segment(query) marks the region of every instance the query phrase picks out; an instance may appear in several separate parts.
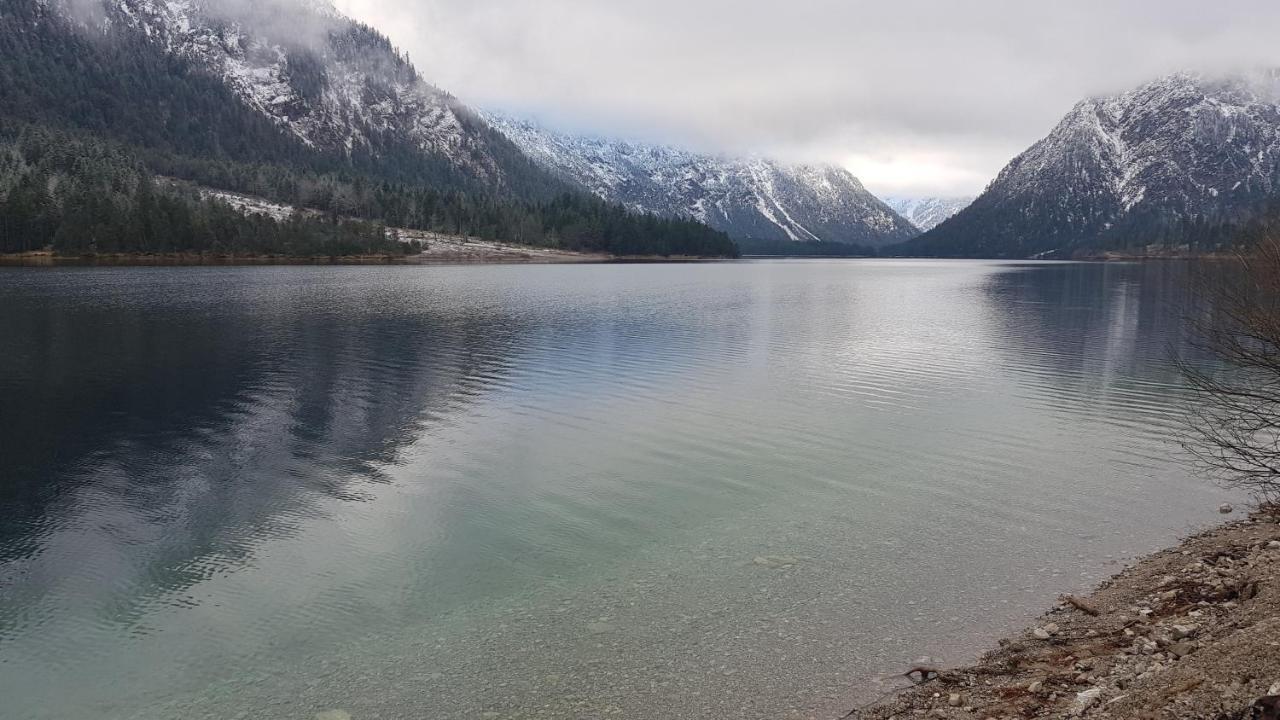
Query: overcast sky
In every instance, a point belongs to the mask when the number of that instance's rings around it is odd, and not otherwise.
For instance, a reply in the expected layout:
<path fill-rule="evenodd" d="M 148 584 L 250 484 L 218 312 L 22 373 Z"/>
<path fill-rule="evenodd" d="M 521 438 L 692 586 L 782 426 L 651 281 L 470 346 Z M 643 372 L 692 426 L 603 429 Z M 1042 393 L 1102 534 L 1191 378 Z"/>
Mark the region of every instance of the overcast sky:
<path fill-rule="evenodd" d="M 1043 135 L 1082 97 L 1118 90 L 1181 68 L 1215 70 L 1280 62 L 1280 0 L 876 0 L 788 0 L 335 0 L 339 9 L 382 30 L 409 53 L 426 78 L 473 105 L 528 115 L 554 127 L 731 153 L 758 153 L 791 160 L 843 163 L 879 195 L 971 194 L 980 191 L 1008 160 Z"/>

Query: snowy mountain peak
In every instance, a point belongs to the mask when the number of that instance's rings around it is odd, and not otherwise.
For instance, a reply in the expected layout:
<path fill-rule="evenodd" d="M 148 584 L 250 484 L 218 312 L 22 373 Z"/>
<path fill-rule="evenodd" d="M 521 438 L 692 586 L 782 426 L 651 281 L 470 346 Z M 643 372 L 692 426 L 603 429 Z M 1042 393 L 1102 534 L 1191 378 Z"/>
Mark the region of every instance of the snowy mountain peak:
<path fill-rule="evenodd" d="M 973 202 L 973 196 L 945 197 L 912 197 L 890 196 L 884 198 L 885 203 L 922 231 L 930 230 L 956 214 Z"/>
<path fill-rule="evenodd" d="M 873 195 L 847 170 L 833 165 L 786 165 L 761 157 L 737 158 L 721 157 L 674 148 L 556 132 L 528 120 L 488 113 L 487 120 L 506 135 L 536 163 L 606 199 L 637 209 L 666 216 L 696 218 L 742 241 L 838 242 L 876 247 L 904 240 L 916 234 L 914 227 Z"/>
<path fill-rule="evenodd" d="M 934 253 L 1029 255 L 1050 252 L 1071 254 L 1078 247 L 1125 247 L 1160 242 L 1181 242 L 1188 222 L 1209 226 L 1246 221 L 1280 188 L 1280 72 L 1269 70 L 1225 77 L 1183 72 L 1163 77 L 1126 92 L 1080 101 L 1047 136 L 1012 161 L 970 207 L 912 244 Z"/>

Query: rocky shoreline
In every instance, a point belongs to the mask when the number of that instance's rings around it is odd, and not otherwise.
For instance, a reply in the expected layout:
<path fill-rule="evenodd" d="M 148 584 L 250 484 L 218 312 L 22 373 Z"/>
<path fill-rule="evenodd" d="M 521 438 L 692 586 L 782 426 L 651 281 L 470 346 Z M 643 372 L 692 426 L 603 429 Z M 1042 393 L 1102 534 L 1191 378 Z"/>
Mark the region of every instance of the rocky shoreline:
<path fill-rule="evenodd" d="M 845 717 L 860 720 L 904 720 L 908 718 L 1124 718 L 1233 720 L 1280 718 L 1280 664 L 1280 510 L 1270 508 L 1187 539 L 1179 545 L 1144 558 L 1085 597 L 1067 597 L 1020 636 L 1004 640 L 971 667 L 939 670 L 922 661 L 912 674 L 918 684 L 884 701 L 853 711 Z"/>

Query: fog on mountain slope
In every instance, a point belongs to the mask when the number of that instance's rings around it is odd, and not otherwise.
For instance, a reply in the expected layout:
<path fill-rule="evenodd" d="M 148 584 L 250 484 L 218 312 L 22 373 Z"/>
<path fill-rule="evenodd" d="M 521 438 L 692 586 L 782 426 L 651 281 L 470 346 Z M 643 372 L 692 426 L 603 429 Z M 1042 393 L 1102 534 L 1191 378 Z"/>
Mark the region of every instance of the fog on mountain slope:
<path fill-rule="evenodd" d="M 71 163 L 67 152 L 0 166 L 0 211 L 22 219 L 21 237 L 4 239 L 5 247 L 64 249 L 72 231 L 90 244 L 82 250 L 135 249 L 130 225 L 166 225 L 157 204 L 132 200 L 149 197 L 134 179 L 119 188 L 110 179 L 160 175 L 320 212 L 331 218 L 358 218 L 406 228 L 508 242 L 627 255 L 737 255 L 728 236 L 688 220 L 637 215 L 607 203 L 542 169 L 465 105 L 426 82 L 381 33 L 343 17 L 321 0 L 268 0 L 264 3 L 139 0 L 8 0 L 0 8 L 0 150 L 18 148 L 3 155 L 32 159 L 32 148 L 77 146 L 108 160 L 97 164 Z M 154 251 L 226 251 L 206 233 L 184 226 L 183 232 L 167 233 Z M 53 203 L 38 188 L 53 173 L 79 183 L 72 205 Z M 160 182 L 152 186 L 185 217 L 205 218 L 208 213 Z M 27 187 L 17 200 L 8 190 Z M 111 202 L 110 213 L 94 203 Z"/>
<path fill-rule="evenodd" d="M 1119 95 L 1080 101 L 1049 135 L 1012 161 L 973 204 L 933 230 L 903 246 L 905 252 L 922 255 L 1016 257 L 1045 256 L 1063 257 L 1111 249 L 1178 251 L 1212 250 L 1233 239 L 1240 227 L 1267 213 L 1280 181 L 1280 72 L 1261 71 L 1222 78 L 1184 72 L 1168 76 Z"/>
<path fill-rule="evenodd" d="M 528 172 L 519 156 L 470 109 L 447 93 L 423 81 L 414 68 L 380 33 L 338 14 L 329 3 L 318 0 L 270 0 L 250 3 L 245 0 L 106 0 L 103 9 L 105 24 L 140 32 L 164 45 L 167 51 L 219 77 L 247 105 L 269 117 L 310 147 L 346 153 L 421 154 L 490 185 L 525 182 Z M 79 8 L 91 0 L 78 0 Z"/>
<path fill-rule="evenodd" d="M 695 218 L 741 241 L 826 242 L 877 248 L 908 239 L 919 231 L 871 193 L 846 169 L 829 165 L 787 165 L 761 158 L 742 159 L 718 157 L 673 148 L 555 132 L 531 122 L 491 113 L 485 117 L 537 163 L 605 199 L 666 216 Z"/>

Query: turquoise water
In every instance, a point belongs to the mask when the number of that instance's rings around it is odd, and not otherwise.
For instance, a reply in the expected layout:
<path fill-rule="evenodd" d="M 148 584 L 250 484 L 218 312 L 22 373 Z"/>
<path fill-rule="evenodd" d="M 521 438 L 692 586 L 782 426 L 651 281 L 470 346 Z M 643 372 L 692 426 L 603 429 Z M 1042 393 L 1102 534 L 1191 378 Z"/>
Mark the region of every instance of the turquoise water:
<path fill-rule="evenodd" d="M 306 718 L 337 709 L 355 718 L 834 718 L 888 686 L 876 679 L 925 654 L 961 663 L 1065 593 L 1091 586 L 1131 557 L 1214 520 L 1227 494 L 1192 475 L 1177 453 L 1177 426 L 1186 395 L 1168 357 L 1187 348 L 1181 265 L 848 261 L 756 261 L 683 265 L 0 269 L 0 690 L 6 718 Z"/>

